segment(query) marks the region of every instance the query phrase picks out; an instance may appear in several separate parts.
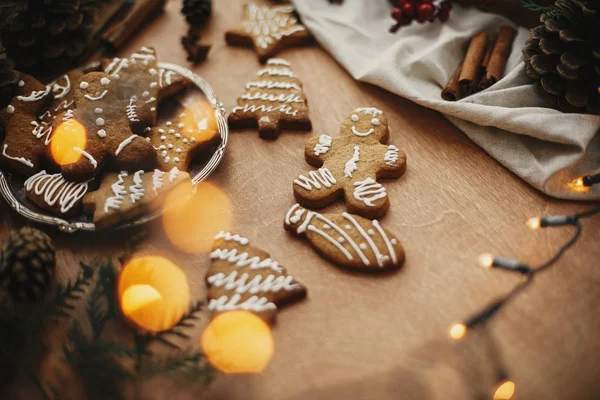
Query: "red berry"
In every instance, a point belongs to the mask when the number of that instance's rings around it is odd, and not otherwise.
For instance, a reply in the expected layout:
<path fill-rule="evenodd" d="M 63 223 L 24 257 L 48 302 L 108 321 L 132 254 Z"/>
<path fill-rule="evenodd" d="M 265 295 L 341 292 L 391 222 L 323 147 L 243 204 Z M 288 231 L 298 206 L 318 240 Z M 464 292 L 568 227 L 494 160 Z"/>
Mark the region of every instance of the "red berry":
<path fill-rule="evenodd" d="M 391 15 L 393 19 L 397 21 L 401 20 L 403 16 L 403 12 L 402 9 L 398 8 L 394 8 L 392 11 Z"/>
<path fill-rule="evenodd" d="M 423 21 L 423 22 L 428 20 L 432 18 L 434 16 L 435 10 L 434 6 L 428 3 L 424 3 L 420 5 L 419 6 L 417 10 L 417 21 L 419 22 Z"/>
<path fill-rule="evenodd" d="M 403 14 L 407 16 L 408 17 L 413 17 L 415 13 L 415 9 L 412 3 L 406 3 L 402 8 Z"/>

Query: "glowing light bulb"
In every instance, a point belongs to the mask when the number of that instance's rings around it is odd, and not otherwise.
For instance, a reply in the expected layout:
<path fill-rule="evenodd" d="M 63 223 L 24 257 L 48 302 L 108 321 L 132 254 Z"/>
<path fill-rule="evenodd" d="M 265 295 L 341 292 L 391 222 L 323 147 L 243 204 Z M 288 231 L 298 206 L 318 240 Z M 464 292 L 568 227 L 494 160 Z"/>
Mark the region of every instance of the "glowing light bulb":
<path fill-rule="evenodd" d="M 488 269 L 492 267 L 494 263 L 494 258 L 491 254 L 487 253 L 483 254 L 481 254 L 478 258 L 478 263 L 483 267 Z"/>
<path fill-rule="evenodd" d="M 455 340 L 459 340 L 463 338 L 466 334 L 467 330 L 467 328 L 464 324 L 460 323 L 456 323 L 451 326 L 451 327 L 449 331 L 450 337 Z"/>
<path fill-rule="evenodd" d="M 515 392 L 515 385 L 511 380 L 507 380 L 500 383 L 495 392 L 493 398 L 495 400 L 510 400 L 513 396 Z"/>
<path fill-rule="evenodd" d="M 531 218 L 527 220 L 526 225 L 529 229 L 534 230 L 536 230 L 540 228 L 541 226 L 541 222 L 540 218 L 534 217 L 536 218 Z"/>
<path fill-rule="evenodd" d="M 580 192 L 586 192 L 590 190 L 590 188 L 589 187 L 585 185 L 584 178 L 580 177 L 568 183 L 567 186 L 575 191 Z"/>

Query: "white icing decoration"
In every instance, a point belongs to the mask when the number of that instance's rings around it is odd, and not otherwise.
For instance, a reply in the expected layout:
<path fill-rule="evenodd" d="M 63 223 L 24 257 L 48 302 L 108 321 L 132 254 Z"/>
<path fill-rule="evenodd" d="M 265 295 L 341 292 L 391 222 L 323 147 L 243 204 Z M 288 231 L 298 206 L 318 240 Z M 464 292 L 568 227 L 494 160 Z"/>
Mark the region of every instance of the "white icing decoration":
<path fill-rule="evenodd" d="M 95 97 L 88 95 L 89 94 L 84 95 L 85 98 L 91 101 L 96 101 L 101 99 L 109 92 L 106 90 L 104 90 L 101 94 Z"/>
<path fill-rule="evenodd" d="M 147 54 L 133 53 L 131 56 L 131 62 L 135 64 L 136 60 L 142 60 L 144 65 L 148 65 L 150 62 L 155 60 L 157 58 L 152 54 Z"/>
<path fill-rule="evenodd" d="M 101 85 L 105 86 L 109 84 L 110 84 L 110 79 L 109 79 L 105 77 L 102 77 L 100 81 Z"/>
<path fill-rule="evenodd" d="M 392 245 L 393 244 L 397 244 L 397 240 L 394 238 L 391 239 L 391 242 L 385 232 L 381 227 L 378 221 L 373 219 L 372 223 L 375 227 L 381 236 L 384 241 L 394 264 L 397 262 L 397 259 L 395 251 Z"/>
<path fill-rule="evenodd" d="M 128 172 L 122 171 L 118 175 L 118 180 L 110 186 L 113 193 L 113 195 L 106 200 L 104 208 L 104 212 L 108 214 L 109 209 L 113 209 L 120 210 L 124 197 L 128 193 L 124 186 L 124 178 L 128 176 Z"/>
<path fill-rule="evenodd" d="M 390 241 L 391 243 L 395 245 L 396 244 L 398 243 L 397 240 L 398 239 L 392 238 Z"/>
<path fill-rule="evenodd" d="M 264 49 L 273 44 L 275 40 L 280 40 L 282 37 L 291 35 L 296 32 L 306 30 L 302 25 L 293 25 L 298 21 L 290 15 L 293 11 L 293 7 L 284 6 L 271 8 L 257 5 L 250 3 L 248 6 L 248 18 L 242 22 L 242 26 L 247 33 L 251 33 L 257 46 Z M 276 59 L 275 62 L 284 62 Z"/>
<path fill-rule="evenodd" d="M 371 229 L 369 229 L 368 232 L 369 235 L 374 235 L 374 231 Z"/>
<path fill-rule="evenodd" d="M 24 184 L 26 191 L 32 191 L 39 196 L 44 195 L 43 199 L 47 205 L 54 206 L 57 202 L 60 207 L 60 212 L 65 213 L 69 211 L 86 193 L 88 189 L 88 182 L 67 182 L 60 173 L 51 175 L 42 170 L 25 181 Z"/>
<path fill-rule="evenodd" d="M 359 246 L 360 248 L 364 250 L 367 249 L 367 245 L 365 243 L 361 243 Z"/>
<path fill-rule="evenodd" d="M 89 84 L 87 82 L 83 81 L 80 84 L 80 89 L 83 89 L 84 90 L 88 88 Z"/>
<path fill-rule="evenodd" d="M 92 155 L 82 149 L 78 147 L 73 147 L 73 151 L 74 150 L 78 152 L 83 156 L 88 159 L 88 160 L 92 165 L 94 168 L 95 169 L 96 169 L 98 165 L 96 160 L 94 159 Z"/>
<path fill-rule="evenodd" d="M 331 229 L 331 227 L 329 225 L 325 224 L 321 227 L 326 230 Z"/>
<path fill-rule="evenodd" d="M 162 136 L 159 138 L 163 141 L 167 139 L 167 137 L 163 135 L 164 136 Z"/>
<path fill-rule="evenodd" d="M 153 49 L 143 46 L 140 49 L 141 51 L 146 52 L 152 54 L 154 54 L 155 53 Z"/>
<path fill-rule="evenodd" d="M 151 82 L 150 84 L 150 88 L 156 88 L 158 85 L 158 83 L 156 82 Z"/>
<path fill-rule="evenodd" d="M 150 108 L 151 112 L 157 111 L 156 110 L 156 108 L 154 107 L 152 107 Z"/>
<path fill-rule="evenodd" d="M 273 65 L 282 66 L 291 67 L 291 65 L 287 60 L 279 58 L 272 58 L 267 61 L 268 66 L 269 65 Z"/>
<path fill-rule="evenodd" d="M 167 126 L 171 126 L 172 124 L 172 122 L 171 121 L 167 121 L 166 124 Z"/>
<path fill-rule="evenodd" d="M 19 88 L 20 87 L 23 87 L 25 84 L 26 83 L 22 80 L 21 79 L 18 83 Z"/>
<path fill-rule="evenodd" d="M 218 248 L 209 254 L 212 259 L 223 260 L 233 264 L 239 268 L 248 267 L 252 270 L 256 270 L 260 269 L 269 268 L 277 272 L 283 271 L 278 262 L 269 258 L 262 260 L 257 256 L 249 257 L 249 253 L 245 252 L 238 254 L 238 249 L 222 249 Z"/>
<path fill-rule="evenodd" d="M 13 114 L 15 110 L 14 106 L 10 105 L 8 105 L 6 109 L 8 114 Z"/>
<path fill-rule="evenodd" d="M 103 111 L 103 109 L 101 108 L 95 108 L 94 112 L 97 114 L 101 114 Z"/>
<path fill-rule="evenodd" d="M 157 70 L 153 68 L 151 68 L 147 71 L 149 71 L 150 75 L 155 76 L 157 74 Z"/>
<path fill-rule="evenodd" d="M 321 184 L 328 188 L 337 183 L 337 182 L 332 173 L 326 168 L 321 168 L 316 171 L 311 171 L 308 173 L 309 177 L 308 178 L 301 174 L 296 180 L 295 178 L 294 183 L 303 188 L 311 192 L 313 185 L 315 189 L 321 189 Z"/>
<path fill-rule="evenodd" d="M 179 123 L 178 126 L 178 128 L 183 128 L 185 125 L 183 123 Z"/>
<path fill-rule="evenodd" d="M 384 156 L 384 160 L 387 165 L 393 166 L 396 162 L 398 160 L 398 156 L 399 150 L 396 146 L 392 145 L 389 145 L 387 150 Z"/>
<path fill-rule="evenodd" d="M 364 137 L 368 136 L 374 132 L 374 130 L 375 129 L 371 128 L 366 132 L 361 132 L 356 129 L 355 126 L 352 126 L 351 129 L 352 133 L 360 137 Z"/>
<path fill-rule="evenodd" d="M 340 237 L 336 240 L 340 243 L 343 243 L 344 242 L 344 238 L 343 237 Z M 310 230 L 311 225 L 310 227 L 309 225 L 308 229 Z"/>
<path fill-rule="evenodd" d="M 380 120 L 378 118 L 375 118 L 371 119 L 371 121 L 372 125 L 377 126 L 381 125 L 380 124 Z"/>
<path fill-rule="evenodd" d="M 356 171 L 358 168 L 357 164 L 356 164 L 359 160 L 360 153 L 359 146 L 354 146 L 354 152 L 352 158 L 346 162 L 344 170 L 345 177 L 352 177 L 352 172 Z"/>
<path fill-rule="evenodd" d="M 155 169 L 153 173 L 153 175 L 152 179 L 153 185 L 152 190 L 154 191 L 155 195 L 158 195 L 158 190 L 162 188 L 163 184 L 163 179 L 166 172 L 161 171 L 157 169 Z"/>
<path fill-rule="evenodd" d="M 174 157 L 173 161 L 176 163 L 177 163 L 181 160 L 177 157 Z"/>
<path fill-rule="evenodd" d="M 279 111 L 289 115 L 295 116 L 297 114 L 297 110 L 294 110 L 291 106 L 281 105 L 274 107 L 275 106 L 255 105 L 245 105 L 243 106 L 234 107 L 232 110 L 233 114 L 238 111 L 249 112 L 272 112 Z"/>
<path fill-rule="evenodd" d="M 142 97 L 147 97 L 151 94 L 147 91 L 144 91 L 142 94 Z"/>
<path fill-rule="evenodd" d="M 136 110 L 137 106 L 133 103 L 137 100 L 136 96 L 132 96 L 130 99 L 129 103 L 126 107 L 127 116 L 130 122 L 139 122 L 138 116 L 136 112 Z"/>
<path fill-rule="evenodd" d="M 62 79 L 66 80 L 65 81 L 65 86 L 59 85 L 58 83 L 54 83 L 53 86 L 54 99 L 58 100 L 61 99 L 69 93 L 71 87 L 69 75 L 63 75 Z M 55 93 L 60 92 L 57 94 Z"/>
<path fill-rule="evenodd" d="M 38 101 L 42 99 L 49 94 L 51 89 L 50 85 L 46 85 L 45 90 L 36 91 L 32 91 L 30 95 L 28 96 L 17 96 L 17 100 L 24 102 L 34 102 Z"/>
<path fill-rule="evenodd" d="M 169 128 L 168 133 L 171 134 L 175 133 L 175 130 L 174 129 L 170 129 Z"/>
<path fill-rule="evenodd" d="M 168 178 L 170 183 L 173 183 L 177 177 L 179 175 L 180 171 L 177 167 L 175 167 L 170 170 Z"/>
<path fill-rule="evenodd" d="M 134 185 L 130 186 L 129 190 L 132 203 L 134 203 L 139 200 L 141 200 L 144 196 L 144 191 L 142 175 L 144 174 L 144 171 L 136 171 L 133 179 Z"/>
<path fill-rule="evenodd" d="M 105 130 L 103 129 L 101 129 L 97 131 L 97 135 L 101 138 L 107 137 L 105 136 L 107 135 Z"/>
<path fill-rule="evenodd" d="M 255 312 L 260 312 L 268 310 L 275 310 L 277 309 L 276 305 L 264 297 L 260 298 L 256 296 L 253 296 L 241 303 L 239 303 L 241 296 L 238 294 L 235 294 L 229 298 L 225 294 L 218 299 L 211 299 L 208 306 L 208 311 L 213 311 L 220 312 L 236 310 L 240 309 Z"/>
<path fill-rule="evenodd" d="M 216 240 L 220 239 L 224 239 L 226 241 L 234 241 L 242 245 L 246 245 L 250 242 L 247 238 L 243 237 L 238 234 L 231 234 L 230 232 L 220 231 L 215 237 Z"/>
<path fill-rule="evenodd" d="M 57 111 L 62 108 L 62 109 L 66 109 L 71 106 L 74 102 L 74 100 L 69 101 L 65 100 L 55 108 L 54 111 Z"/>
<path fill-rule="evenodd" d="M 359 117 L 355 114 L 352 114 L 351 119 L 353 122 L 357 122 L 359 121 Z"/>
<path fill-rule="evenodd" d="M 42 121 L 41 124 L 36 121 L 32 121 L 31 123 L 34 127 L 33 131 L 32 129 L 32 134 L 38 139 L 40 139 L 45 136 L 44 145 L 48 145 L 51 141 L 50 133 L 51 134 L 53 129 L 51 125 L 48 125 L 48 123 Z"/>
<path fill-rule="evenodd" d="M 343 211 L 342 215 L 353 224 L 357 231 L 360 233 L 370 246 L 377 260 L 379 267 L 383 267 L 383 262 L 382 258 L 383 256 L 373 241 L 360 225 L 354 218 L 353 216 Z"/>
<path fill-rule="evenodd" d="M 372 107 L 362 107 L 356 109 L 355 112 L 363 113 L 369 115 L 376 117 L 382 114 L 382 111 L 376 108 Z"/>
<path fill-rule="evenodd" d="M 269 80 L 264 80 L 260 81 L 254 81 L 246 83 L 246 89 L 256 88 L 259 89 L 294 89 L 300 91 L 302 90 L 300 86 L 296 83 L 284 82 L 277 82 Z"/>
<path fill-rule="evenodd" d="M 127 146 L 136 138 L 139 136 L 134 134 L 129 137 L 121 142 L 118 147 L 115 153 L 115 156 L 118 156 L 125 148 Z"/>
<path fill-rule="evenodd" d="M 384 198 L 387 196 L 385 187 L 371 178 L 368 178 L 362 181 L 358 181 L 354 183 L 355 188 L 353 192 L 353 195 L 356 200 L 364 202 L 368 206 L 372 207 L 374 206 L 373 202 L 379 199 Z"/>
<path fill-rule="evenodd" d="M 251 101 L 256 100 L 267 101 L 272 102 L 295 103 L 303 103 L 304 101 L 299 95 L 293 94 L 286 95 L 284 94 L 273 94 L 257 92 L 253 94 L 243 94 L 241 97 L 242 99 Z"/>
<path fill-rule="evenodd" d="M 338 241 L 343 241 L 344 239 L 340 237 L 337 241 L 333 240 L 333 238 L 326 233 L 316 228 L 312 225 L 309 225 L 307 229 L 318 234 L 335 246 L 341 252 L 349 259 L 347 260 L 352 260 L 353 258 L 350 252 L 341 245 Z"/>
<path fill-rule="evenodd" d="M 23 157 L 13 157 L 7 154 L 6 151 L 8 147 L 8 144 L 4 144 L 2 155 L 7 158 L 21 163 L 31 168 L 35 167 L 31 161 L 32 160 L 27 159 Z"/>
<path fill-rule="evenodd" d="M 65 121 L 71 119 L 73 116 L 74 111 L 70 109 L 69 108 L 63 117 L 62 120 Z"/>
<path fill-rule="evenodd" d="M 266 74 L 270 76 L 292 77 L 296 77 L 295 76 L 293 72 L 287 69 L 273 68 L 263 68 L 265 69 L 260 69 L 258 72 L 258 76 L 261 76 Z"/>
<path fill-rule="evenodd" d="M 126 58 L 121 59 L 119 58 L 114 58 L 112 62 L 105 68 L 105 73 L 109 74 L 116 79 L 120 78 L 118 74 L 122 69 L 125 69 L 129 67 L 129 60 Z M 112 69 L 115 68 L 114 70 Z"/>
<path fill-rule="evenodd" d="M 262 275 L 256 275 L 249 281 L 249 274 L 243 273 L 238 277 L 238 271 L 233 271 L 226 276 L 224 273 L 218 273 L 207 278 L 207 281 L 217 287 L 223 287 L 227 290 L 235 290 L 236 293 L 242 294 L 246 293 L 255 294 L 262 292 L 271 292 L 275 293 L 281 290 L 292 291 L 300 287 L 299 285 L 293 283 L 294 277 L 290 275 L 286 276 L 282 275 L 277 276 L 270 274 L 264 278 Z"/>
<path fill-rule="evenodd" d="M 96 125 L 99 126 L 103 126 L 105 125 L 105 121 L 102 117 L 98 117 L 95 122 Z M 71 111 L 70 109 L 69 111 Z"/>

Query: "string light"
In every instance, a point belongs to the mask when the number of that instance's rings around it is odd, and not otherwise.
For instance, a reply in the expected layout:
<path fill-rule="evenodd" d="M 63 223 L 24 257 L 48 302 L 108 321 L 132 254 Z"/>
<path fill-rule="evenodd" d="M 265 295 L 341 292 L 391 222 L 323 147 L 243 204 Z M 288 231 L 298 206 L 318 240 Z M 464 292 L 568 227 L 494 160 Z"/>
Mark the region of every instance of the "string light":
<path fill-rule="evenodd" d="M 532 283 L 536 274 L 544 271 L 555 265 L 566 252 L 576 243 L 582 232 L 582 227 L 580 220 L 600 213 L 600 206 L 588 211 L 572 215 L 561 215 L 530 218 L 525 224 L 532 230 L 549 227 L 559 227 L 570 226 L 575 228 L 573 235 L 552 257 L 545 262 L 535 267 L 530 266 L 517 260 L 507 258 L 497 257 L 490 254 L 483 254 L 478 257 L 478 264 L 487 269 L 496 268 L 525 275 L 525 279 L 518 284 L 504 296 L 494 301 L 478 312 L 461 322 L 454 323 L 449 330 L 449 336 L 456 341 L 464 338 L 468 330 L 484 325 L 506 304 Z M 493 400 L 508 400 L 512 398 L 515 392 L 515 384 L 503 374 L 499 377 L 499 383 L 493 395 Z M 596 176 L 600 183 L 600 173 Z"/>
<path fill-rule="evenodd" d="M 589 175 L 580 177 L 570 182 L 568 186 L 573 189 L 577 191 L 587 191 L 593 185 L 600 183 L 600 173 L 594 175 Z"/>

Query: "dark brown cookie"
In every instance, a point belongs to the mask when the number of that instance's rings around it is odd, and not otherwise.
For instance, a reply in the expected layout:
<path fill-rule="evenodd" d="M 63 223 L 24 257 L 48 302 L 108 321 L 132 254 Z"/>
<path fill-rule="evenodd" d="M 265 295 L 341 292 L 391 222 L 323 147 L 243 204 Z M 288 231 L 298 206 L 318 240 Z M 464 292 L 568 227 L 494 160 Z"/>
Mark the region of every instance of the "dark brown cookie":
<path fill-rule="evenodd" d="M 88 182 L 72 182 L 66 181 L 60 173 L 54 174 L 48 174 L 44 169 L 25 181 L 24 186 L 25 192 L 28 198 L 41 208 L 61 217 L 70 217 L 81 213 L 82 200 L 88 189 Z"/>

